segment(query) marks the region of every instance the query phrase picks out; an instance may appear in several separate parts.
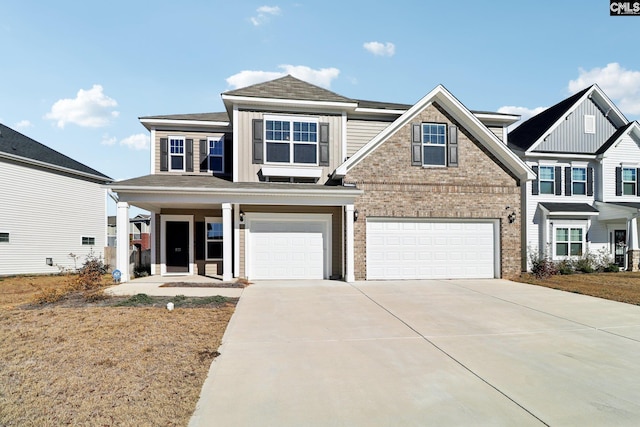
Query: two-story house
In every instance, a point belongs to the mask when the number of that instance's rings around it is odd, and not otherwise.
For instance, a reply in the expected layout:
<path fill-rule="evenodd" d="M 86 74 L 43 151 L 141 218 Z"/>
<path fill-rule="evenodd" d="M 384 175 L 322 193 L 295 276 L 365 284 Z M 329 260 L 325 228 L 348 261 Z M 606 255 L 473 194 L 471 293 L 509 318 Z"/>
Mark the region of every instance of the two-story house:
<path fill-rule="evenodd" d="M 629 122 L 615 105 L 597 85 L 593 85 L 560 102 L 526 121 L 508 134 L 508 146 L 535 171 L 537 178 L 523 186 L 523 218 L 523 259 L 526 263 L 531 253 L 557 260 L 580 257 L 589 252 L 608 251 L 620 267 L 638 270 L 639 256 L 637 218 L 640 212 L 640 128 L 637 122 Z"/>
<path fill-rule="evenodd" d="M 486 112 L 471 112 L 442 86 L 436 87 L 413 106 L 352 99 L 288 76 L 221 94 L 225 112 L 141 117 L 140 122 L 151 132 L 151 174 L 111 184 L 111 190 L 118 194 L 117 228 L 125 230 L 131 204 L 151 212 L 152 242 L 151 246 L 152 274 L 202 274 L 220 276 L 226 281 L 238 276 L 250 279 L 316 279 L 341 278 L 348 280 L 480 277 L 514 277 L 520 273 L 520 226 L 521 186 L 535 175 L 506 145 L 507 126 L 518 120 L 517 116 Z M 126 254 L 118 249 L 118 266 L 128 279 Z"/>

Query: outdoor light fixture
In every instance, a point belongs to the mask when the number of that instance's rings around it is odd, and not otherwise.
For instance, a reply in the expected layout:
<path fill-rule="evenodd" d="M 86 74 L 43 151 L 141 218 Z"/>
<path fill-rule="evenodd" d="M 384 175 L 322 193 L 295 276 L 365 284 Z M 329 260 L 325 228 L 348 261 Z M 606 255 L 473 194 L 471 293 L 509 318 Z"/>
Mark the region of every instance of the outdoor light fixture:
<path fill-rule="evenodd" d="M 245 213 L 241 210 L 239 213 L 239 215 L 240 223 L 244 223 L 245 217 Z"/>
<path fill-rule="evenodd" d="M 46 265 L 50 266 L 54 265 L 53 264 L 52 258 L 46 258 Z"/>
<path fill-rule="evenodd" d="M 510 223 L 514 223 L 516 219 L 516 215 L 515 211 L 513 211 L 509 214 L 508 214 L 507 218 L 509 222 Z M 511 208 L 510 206 L 506 206 L 505 210 L 510 210 Z"/>
<path fill-rule="evenodd" d="M 359 214 L 358 210 L 356 208 L 353 213 L 353 218 L 354 222 L 357 221 Z"/>

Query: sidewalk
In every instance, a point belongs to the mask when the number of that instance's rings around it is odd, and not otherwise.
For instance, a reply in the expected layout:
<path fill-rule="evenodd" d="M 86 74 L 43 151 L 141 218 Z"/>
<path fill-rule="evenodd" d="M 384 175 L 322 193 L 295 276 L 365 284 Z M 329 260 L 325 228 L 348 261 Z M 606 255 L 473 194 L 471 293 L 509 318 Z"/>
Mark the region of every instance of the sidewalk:
<path fill-rule="evenodd" d="M 181 295 L 193 297 L 203 297 L 220 295 L 225 297 L 238 298 L 242 295 L 244 288 L 216 287 L 214 285 L 224 283 L 220 280 L 204 276 L 156 276 L 139 277 L 128 282 L 113 286 L 107 289 L 107 293 L 118 296 L 134 295 L 143 293 L 152 296 L 172 296 Z M 175 287 L 160 287 L 165 284 L 178 283 L 182 283 L 207 284 L 207 287 L 187 287 L 183 286 Z"/>

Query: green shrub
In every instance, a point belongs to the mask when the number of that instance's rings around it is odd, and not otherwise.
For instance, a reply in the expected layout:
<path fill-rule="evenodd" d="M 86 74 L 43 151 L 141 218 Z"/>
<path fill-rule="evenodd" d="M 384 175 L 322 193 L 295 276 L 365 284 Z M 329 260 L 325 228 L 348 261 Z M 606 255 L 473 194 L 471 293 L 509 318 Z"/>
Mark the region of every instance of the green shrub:
<path fill-rule="evenodd" d="M 132 306 L 145 305 L 149 305 L 153 303 L 153 299 L 146 294 L 142 293 L 143 294 L 137 294 L 115 305 L 118 306 Z"/>
<path fill-rule="evenodd" d="M 593 258 L 590 254 L 586 253 L 580 258 L 578 258 L 573 261 L 573 266 L 576 271 L 584 273 L 592 273 L 596 271 L 593 264 Z"/>
<path fill-rule="evenodd" d="M 574 274 L 575 272 L 573 264 L 570 260 L 563 260 L 556 263 L 556 267 L 558 271 L 559 274 L 563 275 L 567 275 Z"/>

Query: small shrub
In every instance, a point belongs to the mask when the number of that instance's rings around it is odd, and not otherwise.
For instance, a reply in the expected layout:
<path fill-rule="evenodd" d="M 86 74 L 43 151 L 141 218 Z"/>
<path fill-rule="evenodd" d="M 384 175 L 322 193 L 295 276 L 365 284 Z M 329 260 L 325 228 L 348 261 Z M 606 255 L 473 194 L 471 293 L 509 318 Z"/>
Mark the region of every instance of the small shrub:
<path fill-rule="evenodd" d="M 571 261 L 567 260 L 563 260 L 556 263 L 556 267 L 559 274 L 564 275 L 569 275 L 575 273 L 574 268 Z"/>
<path fill-rule="evenodd" d="M 42 290 L 33 296 L 33 302 L 41 305 L 44 304 L 50 304 L 55 303 L 63 299 L 69 292 L 69 288 L 70 287 L 66 286 L 62 288 L 51 288 Z"/>
<path fill-rule="evenodd" d="M 558 274 L 558 270 L 556 264 L 545 255 L 538 253 L 538 251 L 531 248 L 530 247 L 528 251 L 529 255 L 529 260 L 532 266 L 531 271 L 534 276 L 539 279 L 544 279 L 554 275 Z"/>
<path fill-rule="evenodd" d="M 78 280 L 79 290 L 89 291 L 97 289 L 103 286 L 103 277 L 107 272 L 108 266 L 105 265 L 102 258 L 97 256 L 91 251 L 82 266 L 78 271 Z"/>
<path fill-rule="evenodd" d="M 584 273 L 593 273 L 595 270 L 592 257 L 586 252 L 581 258 L 578 258 L 573 261 L 573 265 L 575 270 L 576 271 Z"/>
<path fill-rule="evenodd" d="M 620 272 L 620 267 L 615 263 L 613 262 L 604 267 L 602 269 L 603 272 Z"/>

